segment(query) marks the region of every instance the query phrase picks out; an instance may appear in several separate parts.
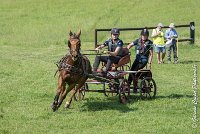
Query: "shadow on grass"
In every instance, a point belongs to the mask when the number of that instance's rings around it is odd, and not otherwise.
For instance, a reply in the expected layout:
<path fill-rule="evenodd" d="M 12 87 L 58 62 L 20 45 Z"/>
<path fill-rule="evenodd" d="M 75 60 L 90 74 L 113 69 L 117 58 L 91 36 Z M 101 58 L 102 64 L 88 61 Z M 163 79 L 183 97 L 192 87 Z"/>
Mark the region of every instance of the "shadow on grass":
<path fill-rule="evenodd" d="M 161 99 L 165 98 L 174 99 L 187 98 L 193 98 L 193 96 L 191 95 L 187 95 L 175 94 L 171 94 L 167 96 L 157 96 L 155 97 L 159 99 L 160 97 Z"/>
<path fill-rule="evenodd" d="M 191 60 L 187 60 L 185 61 L 180 61 L 179 64 L 189 64 L 196 63 L 200 63 L 200 61 L 197 61 L 193 60 L 195 61 Z"/>
<path fill-rule="evenodd" d="M 146 97 L 142 98 L 139 96 L 141 95 L 135 94 L 133 95 L 131 95 L 129 100 L 129 104 L 131 104 L 139 102 L 143 102 L 147 101 L 147 102 L 151 103 L 151 101 L 155 101 L 157 99 L 157 95 L 155 98 L 144 98 Z"/>
<path fill-rule="evenodd" d="M 82 111 L 95 111 L 112 110 L 116 110 L 120 112 L 126 113 L 127 112 L 131 112 L 139 109 L 137 108 L 130 108 L 130 105 L 139 101 L 148 101 L 150 103 L 155 100 L 158 99 L 174 99 L 187 98 L 191 98 L 194 96 L 190 95 L 172 94 L 171 94 L 167 96 L 157 96 L 153 99 L 141 99 L 139 95 L 131 95 L 128 103 L 124 104 L 120 103 L 117 97 L 109 97 L 106 99 L 102 99 L 104 100 L 95 97 L 85 98 L 84 106 L 83 104 L 81 110 Z"/>
<path fill-rule="evenodd" d="M 120 112 L 124 112 L 123 113 L 134 111 L 138 109 L 136 108 L 129 108 L 129 106 L 128 106 L 130 103 L 123 104 L 119 102 L 120 101 L 115 98 L 117 97 L 112 98 L 112 97 L 105 100 L 98 100 L 97 98 L 93 97 L 91 99 L 91 96 L 88 100 L 88 98 L 84 100 L 86 101 L 82 107 L 84 109 L 81 111 L 95 111 L 110 110 L 116 110 Z"/>

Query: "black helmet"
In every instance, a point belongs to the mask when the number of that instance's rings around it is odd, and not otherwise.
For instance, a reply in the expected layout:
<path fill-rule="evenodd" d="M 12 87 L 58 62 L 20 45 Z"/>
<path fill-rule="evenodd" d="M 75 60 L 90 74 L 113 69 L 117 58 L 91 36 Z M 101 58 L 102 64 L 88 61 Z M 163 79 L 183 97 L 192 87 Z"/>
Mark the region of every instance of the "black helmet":
<path fill-rule="evenodd" d="M 143 29 L 141 32 L 141 35 L 143 35 L 146 36 L 144 35 L 149 36 L 149 31 L 147 29 Z"/>
<path fill-rule="evenodd" d="M 120 34 L 120 33 L 119 29 L 115 28 L 112 28 L 111 30 L 111 34 Z"/>

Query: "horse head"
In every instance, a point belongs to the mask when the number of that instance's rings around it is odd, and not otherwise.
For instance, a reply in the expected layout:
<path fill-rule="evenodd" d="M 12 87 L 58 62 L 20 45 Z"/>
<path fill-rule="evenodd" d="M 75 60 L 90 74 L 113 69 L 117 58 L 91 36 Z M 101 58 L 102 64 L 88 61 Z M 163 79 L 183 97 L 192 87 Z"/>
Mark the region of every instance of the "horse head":
<path fill-rule="evenodd" d="M 77 33 L 74 33 L 74 35 L 70 29 L 69 36 L 70 36 L 68 42 L 68 46 L 70 50 L 70 53 L 72 57 L 72 60 L 76 61 L 77 60 L 79 55 L 80 55 L 80 51 L 81 41 L 80 39 L 81 31 L 80 29 Z"/>

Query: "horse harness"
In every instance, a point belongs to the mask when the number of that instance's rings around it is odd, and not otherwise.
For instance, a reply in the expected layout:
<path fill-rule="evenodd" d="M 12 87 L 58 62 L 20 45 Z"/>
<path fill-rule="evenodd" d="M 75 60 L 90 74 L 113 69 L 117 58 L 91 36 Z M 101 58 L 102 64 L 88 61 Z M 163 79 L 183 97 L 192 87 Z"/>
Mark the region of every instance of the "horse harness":
<path fill-rule="evenodd" d="M 87 74 L 85 70 L 88 70 L 87 62 L 85 62 L 86 64 L 83 63 L 84 61 L 83 56 L 82 58 L 82 54 L 80 57 L 79 55 L 76 63 L 74 67 L 74 65 L 67 64 L 66 61 L 70 55 L 68 54 L 66 54 L 60 61 L 56 62 L 56 64 L 58 68 L 54 76 L 56 75 L 58 71 L 64 70 L 71 74 L 75 75 L 78 74 L 86 75 Z M 82 66 L 84 67 L 80 68 L 81 64 Z"/>

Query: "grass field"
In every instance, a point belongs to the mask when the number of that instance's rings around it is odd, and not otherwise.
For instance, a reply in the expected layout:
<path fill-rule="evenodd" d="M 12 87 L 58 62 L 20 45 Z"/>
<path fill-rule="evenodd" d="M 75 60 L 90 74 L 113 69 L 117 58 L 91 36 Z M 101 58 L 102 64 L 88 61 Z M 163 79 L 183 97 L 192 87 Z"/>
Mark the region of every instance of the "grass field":
<path fill-rule="evenodd" d="M 194 111 L 194 92 L 192 88 L 194 74 L 193 65 L 197 64 L 197 78 L 199 78 L 200 58 L 199 59 L 200 39 L 199 25 L 200 19 L 199 10 L 200 0 L 195 0 L 191 1 L 185 0 L 170 0 L 166 1 L 156 0 L 149 1 L 145 0 L 109 0 L 56 0 L 41 1 L 39 0 L 0 0 L 0 104 L 0 133 L 4 134 L 17 133 L 15 134 L 38 133 L 59 133 L 69 134 L 73 133 L 84 134 L 92 134 L 96 133 L 101 134 L 113 133 L 134 134 L 152 133 L 195 134 L 200 133 L 199 122 L 197 122 L 198 128 L 192 128 Z M 138 99 L 138 95 L 132 95 L 130 103 L 123 105 L 118 102 L 118 97 L 106 97 L 102 94 L 94 93 L 87 93 L 85 100 L 78 102 L 73 102 L 70 109 L 66 111 L 63 104 L 57 112 L 52 112 L 50 106 L 53 101 L 57 84 L 57 78 L 53 76 L 57 68 L 54 62 L 60 59 L 67 51 L 67 46 L 63 41 L 68 38 L 69 30 L 75 31 L 82 30 L 81 41 L 82 39 L 82 50 L 90 49 L 94 48 L 94 28 L 107 28 L 118 27 L 122 28 L 133 27 L 156 26 L 160 22 L 168 26 L 172 21 L 176 24 L 188 24 L 193 20 L 196 25 L 196 40 L 194 45 L 189 45 L 189 42 L 179 43 L 179 64 L 165 64 L 157 65 L 155 53 L 152 67 L 153 77 L 157 84 L 158 90 L 156 100 L 142 100 Z M 129 42 L 139 37 L 139 31 L 132 32 L 122 32 L 121 37 L 125 42 Z M 181 38 L 189 37 L 189 29 L 185 28 L 177 29 Z M 107 33 L 103 33 L 99 35 L 99 42 L 103 42 L 110 35 Z M 197 120 L 199 120 L 200 114 L 197 109 Z M 94 57 L 89 57 L 92 64 Z M 134 59 L 134 51 L 131 58 Z M 198 103 L 197 108 L 200 108 Z"/>

